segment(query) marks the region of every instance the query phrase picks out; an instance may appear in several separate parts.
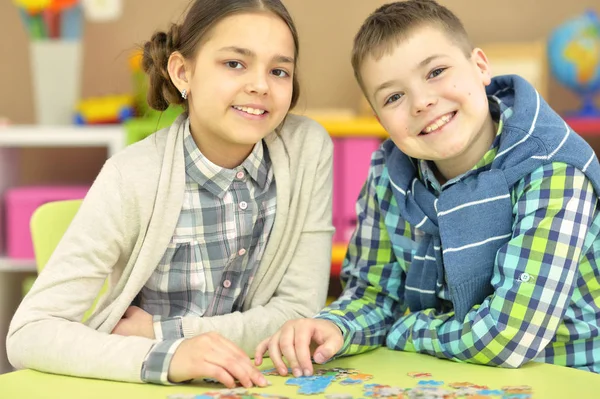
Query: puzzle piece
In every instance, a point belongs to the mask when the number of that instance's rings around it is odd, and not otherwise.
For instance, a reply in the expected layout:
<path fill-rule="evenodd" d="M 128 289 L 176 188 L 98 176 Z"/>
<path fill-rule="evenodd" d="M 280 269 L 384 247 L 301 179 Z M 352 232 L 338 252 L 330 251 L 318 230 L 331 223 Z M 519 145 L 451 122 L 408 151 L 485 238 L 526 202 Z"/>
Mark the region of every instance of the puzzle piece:
<path fill-rule="evenodd" d="M 444 382 L 442 381 L 430 380 L 422 380 L 418 382 L 418 385 L 433 386 L 440 386 L 444 385 Z"/>
<path fill-rule="evenodd" d="M 388 385 L 374 384 L 364 384 L 364 395 L 370 398 L 382 398 L 399 399 L 403 399 L 406 397 L 404 395 L 405 389 L 398 387 L 392 387 Z"/>
<path fill-rule="evenodd" d="M 418 378 L 431 377 L 432 375 L 431 373 L 423 372 L 411 372 L 407 374 L 410 377 L 414 378 Z"/>
<path fill-rule="evenodd" d="M 275 368 L 271 368 L 262 371 L 262 374 L 266 376 L 281 376 Z M 288 373 L 290 373 L 291 375 L 292 372 L 291 368 L 288 368 Z"/>
<path fill-rule="evenodd" d="M 183 394 L 169 395 L 167 399 L 291 399 L 288 397 L 277 395 L 258 393 L 253 393 L 244 388 L 238 388 L 234 389 L 226 389 L 208 392 L 199 395 L 191 394 Z"/>
<path fill-rule="evenodd" d="M 295 385 L 300 387 L 297 393 L 307 395 L 318 394 L 323 393 L 328 386 L 332 383 L 335 377 L 330 375 L 324 376 L 315 375 L 317 376 L 304 376 L 295 378 L 291 378 L 286 381 L 286 385 Z"/>

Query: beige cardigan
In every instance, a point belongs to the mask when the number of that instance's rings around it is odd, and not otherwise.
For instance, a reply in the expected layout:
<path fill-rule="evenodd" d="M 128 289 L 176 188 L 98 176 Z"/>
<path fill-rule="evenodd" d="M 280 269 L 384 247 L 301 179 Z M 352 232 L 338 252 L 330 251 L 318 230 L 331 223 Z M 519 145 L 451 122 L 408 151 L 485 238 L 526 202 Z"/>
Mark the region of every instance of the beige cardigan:
<path fill-rule="evenodd" d="M 113 380 L 140 382 L 142 363 L 155 341 L 147 338 L 110 335 L 111 331 L 157 266 L 174 231 L 182 205 L 185 180 L 182 116 L 172 126 L 128 147 L 105 163 L 68 230 L 29 293 L 21 303 L 11 323 L 7 339 L 7 354 L 13 366 L 61 374 Z M 273 132 L 265 138 L 273 165 L 277 189 L 277 213 L 268 244 L 245 301 L 243 311 L 215 317 L 185 317 L 183 323 L 185 336 L 189 337 L 215 330 L 234 342 L 250 355 L 261 340 L 273 333 L 287 320 L 313 316 L 324 304 L 328 287 L 333 229 L 331 222 L 332 182 L 332 142 L 326 131 L 317 123 L 304 117 L 289 115 L 279 134 Z M 110 283 L 109 291 L 85 325 L 80 322 L 84 313 L 92 304 L 107 277 Z"/>

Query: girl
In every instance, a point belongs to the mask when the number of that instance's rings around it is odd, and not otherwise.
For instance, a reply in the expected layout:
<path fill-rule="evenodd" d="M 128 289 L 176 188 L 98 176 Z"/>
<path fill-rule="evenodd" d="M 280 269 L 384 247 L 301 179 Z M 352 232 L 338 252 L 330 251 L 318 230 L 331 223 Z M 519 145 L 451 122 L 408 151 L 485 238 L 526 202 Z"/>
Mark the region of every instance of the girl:
<path fill-rule="evenodd" d="M 171 126 L 130 147 L 108 160 L 94 183 L 65 236 L 13 318 L 7 340 L 8 357 L 15 367 L 86 377 L 165 384 L 209 376 L 233 388 L 235 378 L 247 387 L 267 383 L 246 354 L 288 320 L 313 315 L 324 305 L 328 283 L 331 243 L 332 143 L 326 131 L 310 119 L 287 114 L 299 97 L 297 78 L 298 38 L 292 19 L 280 0 L 196 0 L 181 26 L 173 25 L 168 33 L 158 32 L 144 46 L 143 67 L 150 77 L 149 104 L 160 111 L 172 104 L 182 104 L 187 111 Z M 90 319 L 81 323 L 84 312 L 91 306 L 106 279 L 110 285 Z"/>

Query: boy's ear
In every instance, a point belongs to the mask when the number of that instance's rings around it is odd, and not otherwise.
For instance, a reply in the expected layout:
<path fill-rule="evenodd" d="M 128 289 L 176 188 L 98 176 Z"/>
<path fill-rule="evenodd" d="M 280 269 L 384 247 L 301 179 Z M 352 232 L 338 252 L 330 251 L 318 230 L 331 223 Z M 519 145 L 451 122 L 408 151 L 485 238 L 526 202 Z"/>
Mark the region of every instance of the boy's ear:
<path fill-rule="evenodd" d="M 486 87 L 488 85 L 491 83 L 491 77 L 492 77 L 490 64 L 483 50 L 479 48 L 475 48 L 472 52 L 471 58 L 478 70 L 481 73 L 482 81 Z"/>
<path fill-rule="evenodd" d="M 189 92 L 189 76 L 190 78 L 189 66 L 187 61 L 182 54 L 176 51 L 171 54 L 169 58 L 168 65 L 167 69 L 170 77 L 175 86 L 177 87 L 180 92 L 185 89 Z"/>

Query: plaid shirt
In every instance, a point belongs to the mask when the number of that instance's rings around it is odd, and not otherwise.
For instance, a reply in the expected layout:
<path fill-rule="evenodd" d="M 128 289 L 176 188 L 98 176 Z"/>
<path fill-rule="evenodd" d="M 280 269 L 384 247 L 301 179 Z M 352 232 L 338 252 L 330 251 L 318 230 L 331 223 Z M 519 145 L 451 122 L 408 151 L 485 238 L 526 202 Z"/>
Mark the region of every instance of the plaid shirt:
<path fill-rule="evenodd" d="M 184 150 L 186 170 L 186 186 L 182 208 L 174 234 L 160 263 L 142 290 L 140 297 L 141 307 L 153 316 L 156 339 L 160 341 L 148 354 L 142 372 L 142 380 L 149 382 L 168 384 L 168 371 L 173 354 L 183 339 L 181 318 L 187 316 L 208 317 L 226 314 L 241 310 L 243 302 L 263 254 L 275 218 L 276 204 L 276 186 L 267 149 L 262 142 L 257 143 L 246 160 L 235 169 L 225 169 L 213 164 L 201 154 L 190 133 L 188 122 L 184 137 Z"/>
<path fill-rule="evenodd" d="M 597 197 L 590 182 L 581 171 L 562 163 L 547 164 L 524 178 L 513 187 L 511 194 L 514 218 L 512 239 L 498 252 L 491 282 L 495 293 L 471 310 L 462 321 L 454 317 L 447 284 L 437 285 L 436 296 L 447 301 L 441 312 L 431 309 L 409 313 L 403 300 L 405 277 L 421 232 L 398 217 L 400 222 L 394 231 L 387 231 L 382 214 L 388 210 L 393 195 L 388 188 L 377 184 L 384 167 L 384 160 L 377 151 L 373 157 L 369 176 L 357 202 L 358 226 L 351 239 L 343 266 L 342 278 L 345 288 L 341 297 L 315 317 L 333 321 L 343 332 L 344 344 L 337 356 L 361 353 L 384 344 L 393 349 L 425 353 L 461 362 L 515 367 L 529 360 L 551 363 L 600 372 L 600 273 L 595 254 L 600 252 L 600 215 L 597 209 Z M 481 171 L 487 170 L 497 154 L 503 121 L 513 112 L 508 108 L 503 111 L 496 139 L 492 147 L 474 168 Z M 445 186 L 453 184 L 452 180 L 440 186 L 425 161 L 419 163 L 420 176 L 438 196 Z M 389 237 L 394 233 L 405 246 L 393 246 Z M 583 248 L 572 245 L 583 239 Z"/>

